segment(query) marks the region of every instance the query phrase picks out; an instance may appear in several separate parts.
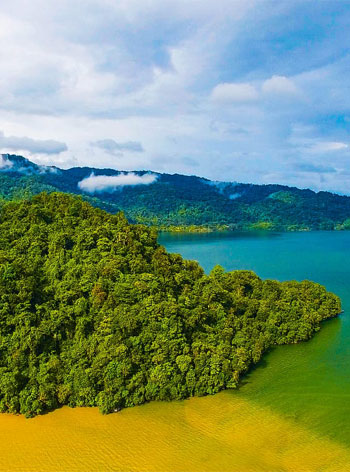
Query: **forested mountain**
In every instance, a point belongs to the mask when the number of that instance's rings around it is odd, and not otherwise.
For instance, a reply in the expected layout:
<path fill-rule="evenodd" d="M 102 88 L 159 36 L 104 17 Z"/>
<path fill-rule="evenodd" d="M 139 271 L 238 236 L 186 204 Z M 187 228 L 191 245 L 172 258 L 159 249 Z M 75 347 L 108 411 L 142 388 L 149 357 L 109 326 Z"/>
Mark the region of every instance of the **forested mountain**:
<path fill-rule="evenodd" d="M 127 173 L 110 169 L 76 168 L 64 170 L 53 167 L 39 166 L 20 156 L 3 155 L 0 159 L 0 196 L 6 199 L 18 199 L 45 191 L 47 192 L 58 191 L 80 194 L 94 205 L 114 213 L 122 209 L 130 222 L 143 223 L 163 229 L 175 229 L 199 230 L 209 228 L 297 230 L 308 229 L 350 229 L 350 197 L 336 195 L 328 192 L 316 192 L 279 185 L 260 185 L 224 182 L 213 182 L 201 177 L 152 173 L 146 171 Z"/>
<path fill-rule="evenodd" d="M 242 374 L 272 345 L 296 342 L 309 339 L 320 326 L 322 320 L 340 313 L 340 300 L 320 285 L 310 282 L 289 282 L 263 281 L 250 271 L 225 272 L 218 266 L 207 276 L 196 262 L 184 260 L 180 255 L 167 253 L 157 242 L 156 231 L 141 225 L 130 225 L 122 214 L 112 215 L 90 205 L 81 198 L 58 193 L 43 193 L 30 199 L 2 204 L 0 212 L 0 410 L 33 416 L 66 404 L 72 406 L 99 406 L 104 413 L 156 399 L 167 400 L 215 393 L 223 389 L 236 387 Z"/>

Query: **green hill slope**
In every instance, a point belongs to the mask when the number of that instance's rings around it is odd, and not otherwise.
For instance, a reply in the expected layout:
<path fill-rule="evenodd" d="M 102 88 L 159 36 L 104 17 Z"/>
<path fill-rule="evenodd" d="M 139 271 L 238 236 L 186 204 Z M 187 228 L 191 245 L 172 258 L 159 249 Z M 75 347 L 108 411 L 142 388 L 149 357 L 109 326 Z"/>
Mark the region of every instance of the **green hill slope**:
<path fill-rule="evenodd" d="M 0 410 L 33 416 L 66 404 L 72 406 L 99 406 L 103 413 L 157 399 L 168 400 L 215 393 L 223 389 L 236 387 L 242 374 L 273 344 L 293 343 L 310 338 L 324 319 L 340 313 L 340 299 L 313 282 L 288 282 L 262 281 L 252 271 L 225 272 L 218 266 L 207 276 L 196 262 L 183 260 L 179 255 L 167 253 L 164 248 L 158 245 L 155 232 L 143 226 L 129 224 L 122 214 L 112 215 L 91 206 L 78 197 L 53 193 L 40 195 L 28 200 L 3 204 L 0 217 Z"/>
<path fill-rule="evenodd" d="M 83 195 L 90 203 L 113 213 L 122 209 L 130 222 L 142 223 L 164 229 L 204 230 L 212 228 L 296 230 L 311 229 L 347 229 L 350 225 L 350 197 L 337 195 L 327 192 L 316 192 L 278 185 L 258 185 L 226 182 L 213 182 L 199 177 L 153 173 L 142 171 L 134 173 L 139 180 L 139 185 L 110 184 L 118 177 L 127 177 L 131 174 L 109 169 L 75 168 L 64 170 L 53 167 L 45 167 L 34 164 L 22 157 L 6 155 L 2 157 L 3 164 L 0 168 L 0 196 L 6 199 L 15 199 L 24 198 L 42 191 L 59 191 Z M 153 182 L 146 184 L 141 184 L 146 177 L 152 176 Z M 105 186 L 98 182 L 99 186 L 92 186 L 99 178 L 107 182 Z"/>

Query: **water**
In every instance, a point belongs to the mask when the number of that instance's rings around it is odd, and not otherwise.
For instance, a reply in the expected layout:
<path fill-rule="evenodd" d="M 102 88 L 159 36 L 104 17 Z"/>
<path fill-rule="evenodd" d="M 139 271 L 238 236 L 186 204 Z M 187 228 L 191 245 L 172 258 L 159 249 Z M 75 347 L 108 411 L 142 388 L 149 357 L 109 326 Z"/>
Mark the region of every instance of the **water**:
<path fill-rule="evenodd" d="M 72 409 L 65 407 L 44 416 L 28 420 L 20 416 L 0 414 L 0 470 L 12 472 L 214 472 L 330 472 L 350 470 L 350 454 L 347 449 L 333 441 L 317 437 L 296 423 L 244 399 L 234 398 L 226 391 L 213 396 L 173 402 L 153 402 L 149 404 L 124 410 L 120 413 L 103 416 L 94 408 L 82 408 Z"/>
<path fill-rule="evenodd" d="M 173 402 L 154 402 L 106 416 L 101 415 L 96 408 L 63 408 L 43 416 L 28 420 L 21 416 L 0 414 L 0 471 L 35 472 L 76 472 L 80 471 L 147 472 L 343 472 L 350 471 L 350 341 L 350 233 L 321 232 L 317 233 L 258 234 L 161 235 L 161 241 L 169 251 L 181 253 L 184 257 L 198 260 L 208 272 L 217 262 L 227 269 L 252 269 L 264 278 L 289 279 L 311 279 L 321 283 L 341 296 L 345 313 L 340 318 L 325 322 L 320 332 L 310 341 L 298 345 L 280 346 L 268 353 L 253 371 L 244 378 L 239 390 L 222 392 L 216 395 Z"/>
<path fill-rule="evenodd" d="M 341 297 L 344 313 L 341 317 L 324 323 L 321 331 L 311 341 L 297 345 L 278 347 L 264 357 L 260 364 L 243 381 L 241 388 L 234 395 L 260 404 L 320 434 L 350 447 L 350 260 L 350 232 L 306 232 L 304 233 L 266 233 L 186 234 L 162 234 L 161 241 L 170 252 L 176 252 L 187 258 L 198 260 L 207 272 L 216 264 L 221 264 L 226 270 L 245 269 L 253 270 L 261 277 L 282 280 L 299 280 L 308 279 L 321 283 Z"/>

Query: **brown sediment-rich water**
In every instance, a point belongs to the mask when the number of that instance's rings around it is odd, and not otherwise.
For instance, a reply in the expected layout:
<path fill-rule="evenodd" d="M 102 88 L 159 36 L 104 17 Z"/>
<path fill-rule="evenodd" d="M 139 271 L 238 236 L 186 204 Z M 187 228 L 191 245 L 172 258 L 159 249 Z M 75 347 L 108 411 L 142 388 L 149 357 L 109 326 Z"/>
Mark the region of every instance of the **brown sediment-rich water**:
<path fill-rule="evenodd" d="M 168 403 L 155 402 L 103 417 L 96 408 L 82 408 L 72 409 L 65 407 L 47 415 L 28 420 L 20 416 L 0 414 L 0 470 L 24 472 L 64 471 L 177 472 L 225 472 L 264 471 L 268 472 L 350 471 L 350 451 L 345 447 L 327 439 L 318 437 L 292 420 L 287 420 L 272 411 L 240 398 L 229 392 L 223 392 L 215 396 Z"/>

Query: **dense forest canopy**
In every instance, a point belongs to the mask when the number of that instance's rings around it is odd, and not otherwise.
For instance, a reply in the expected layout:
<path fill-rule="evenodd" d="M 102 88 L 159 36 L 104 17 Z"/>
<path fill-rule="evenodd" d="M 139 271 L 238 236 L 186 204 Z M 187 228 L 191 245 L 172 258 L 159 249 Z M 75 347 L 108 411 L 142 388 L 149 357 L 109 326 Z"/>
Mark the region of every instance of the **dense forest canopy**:
<path fill-rule="evenodd" d="M 155 231 L 141 225 L 130 225 L 121 213 L 113 215 L 93 207 L 81 198 L 57 193 L 44 193 L 27 200 L 3 203 L 0 217 L 0 410 L 33 416 L 63 405 L 78 406 L 98 406 L 103 413 L 157 399 L 168 400 L 215 393 L 223 389 L 236 387 L 242 374 L 273 345 L 308 340 L 319 328 L 322 320 L 340 313 L 340 300 L 320 285 L 310 282 L 290 282 L 264 281 L 250 271 L 225 272 L 219 265 L 207 276 L 196 262 L 182 259 L 180 255 L 167 253 L 158 243 Z"/>
<path fill-rule="evenodd" d="M 141 223 L 167 230 L 175 230 L 242 229 L 296 230 L 323 229 L 350 229 L 350 197 L 337 195 L 327 192 L 316 192 L 279 185 L 258 185 L 226 182 L 216 182 L 193 176 L 176 175 L 153 173 L 156 178 L 152 184 L 120 186 L 114 189 L 100 189 L 93 194 L 80 184 L 92 175 L 110 177 L 121 175 L 121 172 L 110 169 L 74 168 L 66 170 L 50 167 L 39 166 L 20 156 L 3 155 L 0 159 L 0 197 L 11 200 L 25 198 L 43 191 L 50 192 L 58 191 L 83 195 L 85 199 L 94 205 L 113 213 L 123 210 L 128 220 L 134 223 Z M 146 171 L 136 172 L 138 178 L 147 175 Z"/>

